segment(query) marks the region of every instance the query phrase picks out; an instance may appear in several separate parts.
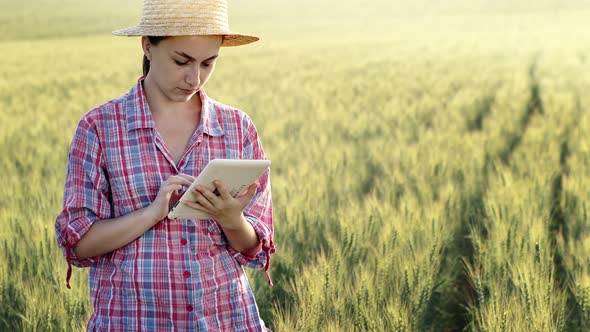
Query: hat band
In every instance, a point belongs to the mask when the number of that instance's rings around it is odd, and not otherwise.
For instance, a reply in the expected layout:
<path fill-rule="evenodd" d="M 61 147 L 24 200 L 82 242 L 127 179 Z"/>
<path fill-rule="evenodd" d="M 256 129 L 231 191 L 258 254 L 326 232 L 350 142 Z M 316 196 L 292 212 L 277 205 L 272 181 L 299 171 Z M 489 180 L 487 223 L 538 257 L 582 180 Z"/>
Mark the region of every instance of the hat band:
<path fill-rule="evenodd" d="M 201 25 L 195 26 L 188 26 L 184 24 L 169 24 L 155 25 L 140 25 L 136 27 L 144 31 L 145 35 L 156 33 L 165 33 L 165 35 L 228 35 L 235 34 L 228 29 L 223 28 L 218 25 L 206 26 Z"/>
<path fill-rule="evenodd" d="M 175 26 L 173 27 L 181 26 L 194 28 L 198 28 L 202 27 L 207 28 L 214 28 L 228 31 L 230 30 L 227 21 L 216 19 L 209 18 L 205 20 L 195 20 L 189 21 L 181 19 L 173 19 L 170 18 L 162 20 L 150 20 L 152 21 L 142 20 L 139 26 L 145 27 L 158 26 L 156 27 Z"/>

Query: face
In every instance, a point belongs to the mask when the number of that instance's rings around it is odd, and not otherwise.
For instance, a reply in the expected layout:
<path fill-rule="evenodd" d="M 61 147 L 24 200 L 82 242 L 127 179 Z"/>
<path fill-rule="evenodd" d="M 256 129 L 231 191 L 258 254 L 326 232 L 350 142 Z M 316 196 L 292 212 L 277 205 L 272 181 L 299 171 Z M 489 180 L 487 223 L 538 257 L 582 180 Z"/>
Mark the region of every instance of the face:
<path fill-rule="evenodd" d="M 222 40 L 222 36 L 180 36 L 170 37 L 162 40 L 156 45 L 151 44 L 148 38 L 144 36 L 142 42 L 144 53 L 150 62 L 150 68 L 146 80 L 150 81 L 167 101 L 174 102 L 185 102 L 191 99 L 198 90 L 203 87 L 213 72 Z"/>

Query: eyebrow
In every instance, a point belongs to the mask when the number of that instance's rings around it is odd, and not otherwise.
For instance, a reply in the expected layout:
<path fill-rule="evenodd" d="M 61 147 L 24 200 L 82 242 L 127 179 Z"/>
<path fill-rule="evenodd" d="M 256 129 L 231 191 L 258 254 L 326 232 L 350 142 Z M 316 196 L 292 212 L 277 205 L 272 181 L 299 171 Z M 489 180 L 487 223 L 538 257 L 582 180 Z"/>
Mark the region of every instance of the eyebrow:
<path fill-rule="evenodd" d="M 190 60 L 190 61 L 194 61 L 197 60 L 193 57 L 183 52 L 177 51 L 175 51 L 175 53 Z M 212 60 L 218 57 L 218 54 L 215 54 L 215 55 L 208 58 L 203 61 L 203 62 L 207 61 Z"/>

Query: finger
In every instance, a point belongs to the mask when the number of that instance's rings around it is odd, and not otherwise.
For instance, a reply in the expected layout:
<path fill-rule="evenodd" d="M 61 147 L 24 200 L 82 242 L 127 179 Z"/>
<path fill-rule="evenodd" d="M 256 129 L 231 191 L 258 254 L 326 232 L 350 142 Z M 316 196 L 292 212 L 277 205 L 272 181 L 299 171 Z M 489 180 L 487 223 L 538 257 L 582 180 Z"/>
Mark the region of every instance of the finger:
<path fill-rule="evenodd" d="M 258 187 L 258 184 L 256 183 L 254 183 L 250 185 L 244 192 L 240 193 L 238 197 L 241 197 L 246 195 L 250 195 L 252 191 L 252 196 L 255 195 Z"/>
<path fill-rule="evenodd" d="M 176 175 L 169 177 L 167 181 L 168 183 L 169 184 L 179 184 L 189 186 L 194 182 L 185 177 L 179 175 Z"/>
<path fill-rule="evenodd" d="M 220 202 L 220 198 L 214 193 L 206 187 L 198 186 L 195 189 L 195 194 L 200 194 L 204 196 L 213 206 L 217 206 Z"/>
<path fill-rule="evenodd" d="M 220 196 L 223 200 L 227 200 L 233 198 L 229 192 L 227 190 L 221 180 L 217 180 L 213 181 L 213 183 L 215 186 L 220 195 Z"/>
<path fill-rule="evenodd" d="M 200 203 L 187 200 L 182 203 L 189 207 L 206 213 L 208 214 L 212 214 L 212 211 L 211 211 L 200 204 Z"/>
<path fill-rule="evenodd" d="M 176 184 L 171 184 L 167 185 L 162 189 L 165 195 L 171 197 L 174 193 L 178 194 L 178 189 L 179 191 L 182 187 L 182 185 Z"/>
<path fill-rule="evenodd" d="M 212 203 L 204 196 L 201 193 L 197 192 L 195 194 L 195 199 L 194 201 L 198 203 L 202 206 L 208 209 L 213 209 L 214 207 Z"/>
<path fill-rule="evenodd" d="M 190 181 L 191 181 L 191 184 L 196 179 L 195 177 L 188 174 L 183 173 L 179 173 L 178 175 L 177 173 L 177 176 L 182 177 Z"/>

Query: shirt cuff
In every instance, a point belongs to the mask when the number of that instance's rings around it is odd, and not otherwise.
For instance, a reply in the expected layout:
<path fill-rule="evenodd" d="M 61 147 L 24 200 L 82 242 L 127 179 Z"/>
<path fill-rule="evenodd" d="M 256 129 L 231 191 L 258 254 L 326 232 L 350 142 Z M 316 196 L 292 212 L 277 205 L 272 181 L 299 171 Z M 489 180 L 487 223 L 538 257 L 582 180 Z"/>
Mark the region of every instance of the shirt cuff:
<path fill-rule="evenodd" d="M 255 259 L 257 253 L 261 250 L 262 250 L 262 244 L 259 240 L 257 246 L 244 252 L 242 252 L 242 255 L 249 259 Z"/>
<path fill-rule="evenodd" d="M 65 232 L 65 240 L 63 244 L 64 253 L 68 264 L 68 268 L 66 278 L 66 282 L 67 288 L 71 288 L 70 281 L 72 270 L 72 265 L 82 268 L 95 265 L 99 256 L 83 259 L 77 259 L 74 249 L 77 243 L 90 228 L 93 221 L 87 217 L 82 217 L 77 219 L 70 221 L 66 227 Z"/>
<path fill-rule="evenodd" d="M 257 246 L 243 253 L 239 252 L 228 245 L 228 250 L 232 256 L 236 259 L 239 264 L 254 269 L 264 269 L 266 275 L 269 283 L 272 287 L 273 283 L 268 272 L 270 265 L 270 260 L 271 254 L 275 252 L 275 249 L 271 233 L 265 225 L 257 219 L 249 216 L 245 216 L 246 220 L 252 225 L 258 237 L 259 241 Z"/>

